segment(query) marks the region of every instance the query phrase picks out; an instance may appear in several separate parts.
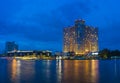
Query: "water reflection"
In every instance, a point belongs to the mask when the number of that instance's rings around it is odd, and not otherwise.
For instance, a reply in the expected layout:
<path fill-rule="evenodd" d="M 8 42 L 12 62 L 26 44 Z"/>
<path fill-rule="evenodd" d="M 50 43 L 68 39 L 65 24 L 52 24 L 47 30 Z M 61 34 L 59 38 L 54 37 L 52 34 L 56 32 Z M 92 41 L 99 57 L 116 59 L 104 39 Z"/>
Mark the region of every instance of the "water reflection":
<path fill-rule="evenodd" d="M 46 75 L 48 83 L 50 80 L 51 72 L 50 71 L 51 61 L 49 60 L 47 60 L 46 65 Z"/>
<path fill-rule="evenodd" d="M 57 60 L 56 63 L 56 69 L 58 82 L 61 83 L 62 81 L 62 61 L 61 60 Z"/>
<path fill-rule="evenodd" d="M 68 61 L 64 61 L 64 70 L 63 68 L 64 72 L 63 81 L 65 83 L 86 83 L 90 82 L 97 83 L 98 81 L 98 61 L 96 60 L 88 60 L 84 61 L 77 60 L 73 61 L 69 61 L 69 64 Z"/>
<path fill-rule="evenodd" d="M 115 61 L 113 60 L 99 60 L 101 61 L 95 60 L 57 60 L 36 60 L 38 61 L 32 60 L 27 60 L 29 61 L 22 60 L 18 60 L 12 59 L 14 60 L 6 60 L 1 63 L 0 70 L 0 83 L 120 83 L 120 78 L 119 80 L 120 74 L 120 60 Z"/>
<path fill-rule="evenodd" d="M 99 76 L 98 78 L 99 74 L 98 71 L 99 73 L 99 67 L 98 69 L 99 65 L 98 67 L 99 61 L 97 60 L 92 60 L 91 63 L 91 82 L 96 83 L 94 82 L 98 83 L 98 80 Z"/>
<path fill-rule="evenodd" d="M 98 82 L 98 75 L 99 77 L 98 69 L 99 71 L 98 64 L 99 62 L 96 60 L 84 60 L 86 61 L 78 60 L 73 60 L 75 61 L 68 60 L 70 61 L 66 60 L 65 60 L 63 64 L 61 60 L 57 60 L 56 62 L 54 61 L 56 64 L 56 82 L 59 83 L 70 83 L 72 82 L 77 83 L 82 82 L 80 83 L 96 82 L 94 83 Z M 24 76 L 25 78 L 25 79 L 21 81 L 23 82 L 27 82 L 32 83 L 31 81 L 33 81 L 35 73 L 39 72 L 40 70 L 35 71 L 35 68 L 37 67 L 34 67 L 35 61 L 31 61 L 27 62 L 28 61 L 22 61 L 23 66 L 21 66 L 21 62 L 20 60 L 16 61 L 15 58 L 12 62 L 12 79 L 14 83 L 19 83 L 20 81 L 20 75 Z M 48 80 L 42 82 L 48 82 L 46 83 L 52 82 L 51 79 L 54 79 L 50 76 L 54 76 L 55 73 L 52 73 L 54 69 L 53 69 L 52 65 L 53 61 L 49 60 L 45 61 L 44 61 L 41 63 L 45 66 L 42 66 L 41 71 L 42 72 L 44 73 L 40 74 Z M 27 67 L 24 66 L 27 65 Z M 37 68 L 39 66 L 38 64 Z M 23 79 L 23 77 L 21 78 Z"/>
<path fill-rule="evenodd" d="M 117 69 L 116 58 L 114 64 L 115 65 L 114 67 L 115 69 L 114 68 L 115 72 L 115 76 L 117 76 Z"/>
<path fill-rule="evenodd" d="M 34 83 L 35 75 L 35 61 L 33 60 L 30 60 L 26 61 L 22 61 L 21 72 L 21 83 Z"/>
<path fill-rule="evenodd" d="M 16 61 L 18 60 L 14 59 L 12 61 L 12 72 L 11 70 L 12 76 L 11 74 L 12 78 L 11 78 L 13 83 L 20 83 L 20 68 L 21 64 L 20 60 Z"/>
<path fill-rule="evenodd" d="M 36 71 L 34 72 L 36 72 L 35 77 L 36 77 L 36 81 L 33 83 L 58 83 L 57 75 L 58 77 L 58 75 L 56 71 L 57 71 L 56 66 L 56 60 L 39 60 L 41 61 L 36 61 L 36 63 L 35 67 Z"/>

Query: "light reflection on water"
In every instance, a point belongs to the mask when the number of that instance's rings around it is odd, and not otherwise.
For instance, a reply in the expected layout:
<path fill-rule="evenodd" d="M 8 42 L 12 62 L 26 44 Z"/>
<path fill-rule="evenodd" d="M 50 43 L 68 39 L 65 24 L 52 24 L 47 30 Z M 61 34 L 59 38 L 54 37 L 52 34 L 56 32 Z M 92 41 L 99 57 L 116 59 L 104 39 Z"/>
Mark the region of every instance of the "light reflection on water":
<path fill-rule="evenodd" d="M 11 70 L 12 76 L 11 74 L 12 78 L 11 79 L 13 83 L 20 83 L 20 72 L 21 74 L 20 70 L 21 71 L 20 67 L 21 65 L 21 61 L 19 59 L 18 61 L 15 59 L 13 59 L 12 62 L 12 72 Z"/>
<path fill-rule="evenodd" d="M 14 60 L 16 59 L 10 60 L 6 60 L 2 61 L 0 58 L 0 78 L 0 83 L 120 83 L 119 76 L 120 78 L 120 60 L 115 61 L 113 60 L 100 61 L 96 60 L 60 60 L 41 60 L 35 61 L 33 60 L 29 61 L 31 60 L 26 61 L 22 60 Z"/>
<path fill-rule="evenodd" d="M 49 60 L 47 60 L 46 65 L 46 74 L 47 82 L 51 81 L 50 80 L 51 72 L 50 71 L 51 61 Z"/>
<path fill-rule="evenodd" d="M 77 83 L 75 82 L 80 83 L 78 82 L 84 83 L 93 82 L 91 83 L 98 82 L 98 70 L 99 72 L 98 65 L 98 61 L 90 60 L 92 61 L 88 60 L 83 61 L 85 60 L 79 61 L 80 60 L 77 60 L 73 61 L 69 61 L 69 64 L 68 61 L 64 61 L 64 70 L 63 68 L 64 72 L 63 81 L 66 83 L 71 83 L 72 82 Z"/>
<path fill-rule="evenodd" d="M 21 77 L 21 83 L 33 83 L 34 82 L 35 70 L 35 61 L 31 61 L 33 60 L 29 61 L 21 61 L 21 75 L 20 73 Z"/>
<path fill-rule="evenodd" d="M 92 60 L 91 63 L 91 79 L 93 83 L 97 82 L 98 83 L 99 70 L 99 67 L 98 69 L 99 66 L 98 67 L 99 62 L 99 61 Z"/>
<path fill-rule="evenodd" d="M 62 61 L 61 60 L 57 60 L 56 62 L 56 66 L 57 76 L 58 82 L 61 83 L 62 81 Z"/>

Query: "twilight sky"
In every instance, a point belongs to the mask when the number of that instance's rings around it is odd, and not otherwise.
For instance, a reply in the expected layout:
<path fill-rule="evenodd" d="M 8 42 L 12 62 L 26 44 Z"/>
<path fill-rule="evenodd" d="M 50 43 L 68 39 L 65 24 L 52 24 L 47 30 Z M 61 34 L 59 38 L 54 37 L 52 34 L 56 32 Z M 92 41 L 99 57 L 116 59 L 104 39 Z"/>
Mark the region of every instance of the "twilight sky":
<path fill-rule="evenodd" d="M 100 28 L 99 29 L 99 45 L 100 49 L 106 48 L 113 49 L 120 49 L 120 8 L 120 0 L 0 0 L 0 45 L 1 49 L 0 50 L 4 50 L 4 45 L 6 41 L 16 41 L 17 44 L 19 44 L 20 49 L 27 50 L 35 49 L 44 50 L 49 49 L 47 50 L 60 51 L 62 50 L 63 38 L 63 28 L 67 26 L 70 26 L 74 24 L 74 20 L 82 18 L 82 19 L 86 20 L 86 24 L 89 25 Z"/>

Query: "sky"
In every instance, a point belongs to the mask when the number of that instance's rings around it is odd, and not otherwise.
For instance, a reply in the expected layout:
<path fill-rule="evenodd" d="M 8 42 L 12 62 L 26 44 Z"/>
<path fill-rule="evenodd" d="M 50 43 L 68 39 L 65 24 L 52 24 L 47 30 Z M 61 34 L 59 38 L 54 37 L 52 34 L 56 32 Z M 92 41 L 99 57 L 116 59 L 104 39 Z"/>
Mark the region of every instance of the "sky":
<path fill-rule="evenodd" d="M 69 26 L 74 25 L 74 21 L 77 19 L 84 19 L 86 22 L 86 24 L 91 26 L 98 27 L 99 31 L 99 48 L 101 49 L 108 48 L 114 50 L 114 49 L 118 49 L 120 50 L 120 22 L 120 10 L 119 12 L 120 4 L 119 6 L 120 0 L 0 0 L 0 46 L 0 50 L 4 50 L 6 40 L 7 41 L 14 41 L 19 45 L 19 49 L 24 50 L 33 50 L 31 49 L 40 50 L 47 50 L 58 51 L 62 51 L 63 41 L 63 28 Z"/>

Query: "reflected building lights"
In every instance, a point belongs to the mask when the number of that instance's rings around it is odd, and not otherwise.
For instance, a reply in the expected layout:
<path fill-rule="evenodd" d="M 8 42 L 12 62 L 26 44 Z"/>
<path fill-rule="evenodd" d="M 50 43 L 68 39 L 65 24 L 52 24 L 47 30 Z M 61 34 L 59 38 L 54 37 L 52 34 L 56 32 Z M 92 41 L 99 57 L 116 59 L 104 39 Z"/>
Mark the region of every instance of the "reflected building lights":
<path fill-rule="evenodd" d="M 21 66 L 21 74 L 22 74 L 22 76 L 24 76 L 24 77 L 21 77 L 23 79 L 25 77 L 25 79 L 24 80 L 25 82 L 30 83 L 32 81 L 32 78 L 34 78 L 35 75 L 35 61 L 30 60 L 29 62 L 28 61 L 22 61 L 22 66 Z M 25 66 L 25 65 L 27 65 Z M 24 65 L 24 66 L 23 66 Z M 27 67 L 26 67 L 27 66 Z M 24 72 L 24 73 L 23 73 Z"/>
<path fill-rule="evenodd" d="M 89 75 L 89 68 L 91 67 L 88 67 L 92 65 L 90 65 L 90 61 L 89 60 L 85 60 L 85 74 L 86 76 Z"/>
<path fill-rule="evenodd" d="M 51 60 L 47 60 L 46 67 L 47 67 L 46 74 L 47 78 L 49 79 L 48 82 L 50 81 L 50 72 L 51 74 L 50 70 Z"/>
<path fill-rule="evenodd" d="M 12 64 L 12 79 L 15 80 L 17 71 L 17 63 L 16 59 L 13 59 Z"/>
<path fill-rule="evenodd" d="M 90 61 L 92 60 L 75 60 L 73 61 L 69 61 L 69 63 L 65 61 L 64 62 L 64 69 L 63 67 L 64 72 L 63 73 L 64 75 L 62 79 L 65 83 L 72 83 L 70 82 L 72 81 L 68 80 L 72 78 L 73 83 L 87 83 L 91 82 L 94 83 L 98 83 L 98 73 L 99 75 L 98 70 L 99 72 L 98 67 L 99 62 L 96 60 Z"/>
<path fill-rule="evenodd" d="M 17 60 L 17 71 L 18 75 L 17 73 L 18 77 L 20 77 L 21 69 L 20 71 L 21 61 L 19 60 Z"/>
<path fill-rule="evenodd" d="M 74 68 L 75 70 L 73 71 L 79 71 L 80 70 L 79 67 L 79 63 L 78 65 L 79 61 L 77 60 L 75 61 L 74 62 Z M 74 73 L 77 74 L 79 73 Z"/>
<path fill-rule="evenodd" d="M 49 69 L 50 64 L 50 60 L 47 60 L 47 66 Z"/>
<path fill-rule="evenodd" d="M 99 75 L 98 71 L 99 67 L 98 69 L 99 65 L 98 67 L 99 61 L 97 60 L 92 60 L 91 63 L 91 67 L 92 65 L 91 70 L 92 82 L 98 82 L 98 75 L 99 77 L 98 73 Z"/>
<path fill-rule="evenodd" d="M 58 75 L 57 76 L 59 82 L 61 83 L 62 81 L 62 61 L 61 60 L 57 60 L 56 66 L 57 70 L 56 68 L 57 72 Z"/>
<path fill-rule="evenodd" d="M 79 79 L 79 74 L 81 73 L 77 72 L 83 70 L 78 67 L 82 66 L 77 63 L 81 62 L 79 60 L 75 60 L 74 63 L 73 67 L 74 65 L 74 70 L 72 71 L 76 71 L 74 73 L 75 77 L 74 75 L 75 79 Z"/>
<path fill-rule="evenodd" d="M 20 60 L 16 61 L 18 60 L 14 59 L 12 61 L 12 81 L 17 82 L 15 83 L 19 83 L 20 77 L 20 72 L 21 74 L 20 69 L 21 64 Z"/>

